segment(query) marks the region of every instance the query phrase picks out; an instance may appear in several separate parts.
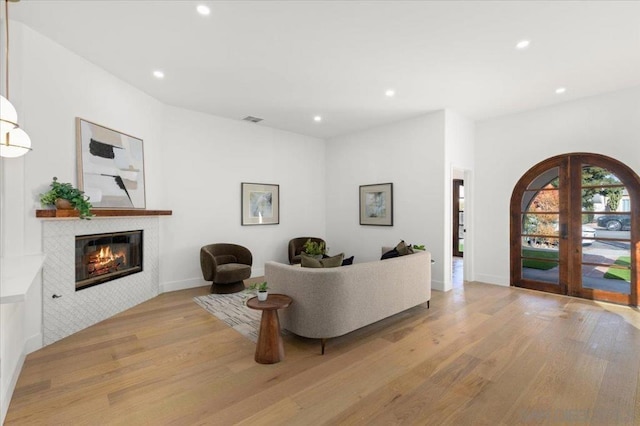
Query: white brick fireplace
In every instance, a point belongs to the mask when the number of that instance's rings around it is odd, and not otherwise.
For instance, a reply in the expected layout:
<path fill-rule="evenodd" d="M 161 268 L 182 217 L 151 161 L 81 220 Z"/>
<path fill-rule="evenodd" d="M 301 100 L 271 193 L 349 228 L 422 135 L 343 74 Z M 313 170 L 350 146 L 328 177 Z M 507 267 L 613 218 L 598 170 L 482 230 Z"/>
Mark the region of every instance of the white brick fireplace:
<path fill-rule="evenodd" d="M 43 338 L 45 346 L 158 295 L 159 291 L 159 276 L 158 272 L 159 254 L 159 217 L 119 217 L 111 218 L 97 217 L 90 220 L 70 219 L 52 219 L 43 221 L 43 250 L 46 255 L 43 271 Z M 79 235 L 96 234 L 127 231 L 143 229 L 143 268 L 141 272 L 77 291 L 75 284 L 75 237 Z"/>

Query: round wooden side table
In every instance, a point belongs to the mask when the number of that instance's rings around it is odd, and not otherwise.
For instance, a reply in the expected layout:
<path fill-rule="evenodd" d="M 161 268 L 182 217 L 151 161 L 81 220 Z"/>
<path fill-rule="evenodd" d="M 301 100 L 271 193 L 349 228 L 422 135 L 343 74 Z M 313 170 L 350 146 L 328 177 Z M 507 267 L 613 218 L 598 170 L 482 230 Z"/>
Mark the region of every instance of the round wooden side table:
<path fill-rule="evenodd" d="M 248 300 L 245 304 L 250 308 L 262 311 L 261 321 L 258 340 L 256 346 L 255 361 L 262 364 L 270 364 L 277 363 L 284 359 L 284 352 L 283 343 L 280 331 L 280 325 L 277 310 L 286 308 L 292 303 L 292 299 L 288 296 L 281 294 L 269 294 L 266 301 L 259 301 L 256 296 Z"/>

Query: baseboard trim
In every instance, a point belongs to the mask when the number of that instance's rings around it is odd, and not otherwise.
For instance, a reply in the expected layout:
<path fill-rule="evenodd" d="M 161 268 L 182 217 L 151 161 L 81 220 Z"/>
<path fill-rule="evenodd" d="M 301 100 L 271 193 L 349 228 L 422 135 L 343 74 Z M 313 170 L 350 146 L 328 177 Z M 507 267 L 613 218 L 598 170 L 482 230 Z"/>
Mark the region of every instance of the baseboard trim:
<path fill-rule="evenodd" d="M 445 283 L 442 281 L 432 280 L 431 283 L 432 290 L 441 291 L 447 291 L 451 289 L 452 288 L 446 289 L 445 288 Z"/>
<path fill-rule="evenodd" d="M 33 352 L 42 348 L 43 346 L 43 333 L 39 333 L 27 339 L 24 345 L 24 354 L 29 354 Z"/>
<path fill-rule="evenodd" d="M 192 288 L 200 287 L 205 286 L 211 284 L 200 278 L 194 278 L 186 280 L 178 281 L 174 281 L 160 284 L 159 292 L 163 293 L 182 290 Z"/>
<path fill-rule="evenodd" d="M 498 285 L 507 287 L 510 286 L 510 282 L 509 278 L 498 276 L 483 274 L 476 274 L 475 281 L 490 284 Z"/>

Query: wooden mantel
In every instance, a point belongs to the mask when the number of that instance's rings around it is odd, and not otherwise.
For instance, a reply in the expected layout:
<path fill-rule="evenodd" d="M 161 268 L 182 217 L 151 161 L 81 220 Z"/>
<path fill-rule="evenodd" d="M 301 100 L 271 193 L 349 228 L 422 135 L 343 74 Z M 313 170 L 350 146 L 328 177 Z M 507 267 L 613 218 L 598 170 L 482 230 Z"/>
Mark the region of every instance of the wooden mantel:
<path fill-rule="evenodd" d="M 172 210 L 157 210 L 135 209 L 92 209 L 93 217 L 116 217 L 139 216 L 168 216 L 172 215 Z M 38 209 L 36 212 L 36 218 L 70 218 L 79 217 L 79 213 L 76 209 L 71 210 L 57 209 Z"/>

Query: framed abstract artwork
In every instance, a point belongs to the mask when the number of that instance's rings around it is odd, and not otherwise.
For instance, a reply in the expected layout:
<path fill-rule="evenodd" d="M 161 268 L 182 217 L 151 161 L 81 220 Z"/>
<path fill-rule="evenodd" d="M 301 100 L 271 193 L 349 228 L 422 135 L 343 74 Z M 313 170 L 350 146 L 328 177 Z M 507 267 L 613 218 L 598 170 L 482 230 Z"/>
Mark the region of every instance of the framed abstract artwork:
<path fill-rule="evenodd" d="M 393 183 L 385 183 L 383 184 L 361 185 L 359 195 L 360 225 L 387 226 L 393 226 Z"/>
<path fill-rule="evenodd" d="M 243 183 L 241 185 L 242 212 L 241 225 L 258 225 L 279 224 L 279 185 L 275 184 Z"/>
<path fill-rule="evenodd" d="M 85 192 L 94 208 L 125 208 L 144 209 L 146 205 L 145 196 L 144 161 L 143 140 L 88 121 L 80 118 L 76 118 L 76 128 L 78 171 L 78 188 Z"/>

